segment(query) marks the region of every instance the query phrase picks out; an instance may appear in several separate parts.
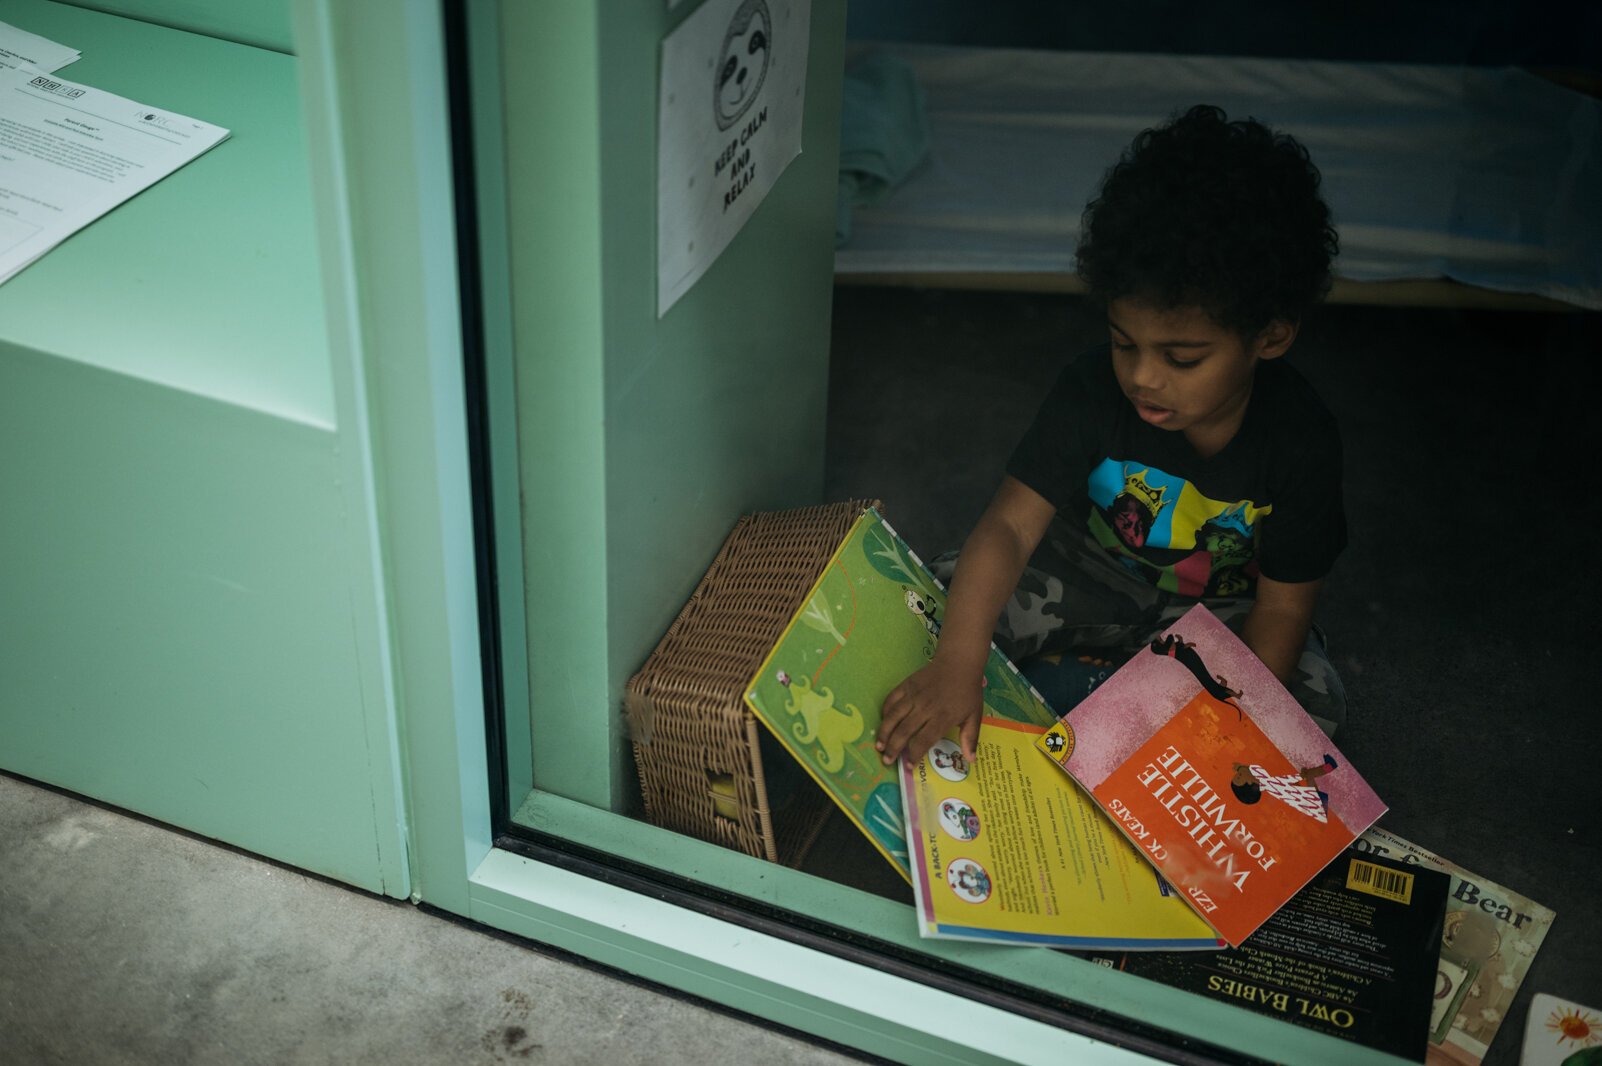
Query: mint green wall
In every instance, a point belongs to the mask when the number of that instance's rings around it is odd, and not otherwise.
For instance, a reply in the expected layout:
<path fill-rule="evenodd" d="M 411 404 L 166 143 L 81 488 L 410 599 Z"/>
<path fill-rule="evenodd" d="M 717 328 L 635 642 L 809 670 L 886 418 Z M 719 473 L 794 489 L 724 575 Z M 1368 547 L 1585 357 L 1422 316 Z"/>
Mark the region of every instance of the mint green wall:
<path fill-rule="evenodd" d="M 741 513 L 820 502 L 822 473 L 844 7 L 838 0 L 813 3 L 803 147 L 744 229 L 691 291 L 658 321 L 655 283 L 657 82 L 660 40 L 693 6 L 671 11 L 659 0 L 592 2 L 549 8 L 509 3 L 502 12 L 510 271 L 522 437 L 530 665 L 537 786 L 604 808 L 622 803 L 632 771 L 619 711 L 623 686 L 661 636 Z"/>
<path fill-rule="evenodd" d="M 289 0 L 131 0 L 59 0 L 64 3 L 285 53 L 293 52 Z M 86 51 L 77 41 L 62 42 Z M 62 71 L 67 76 L 72 78 L 72 71 Z"/>
<path fill-rule="evenodd" d="M 1 286 L 0 290 L 0 738 L 1 767 L 377 892 L 408 895 L 395 721 L 381 664 L 385 651 L 362 455 L 366 437 L 348 370 L 331 352 L 297 61 L 290 56 L 44 0 L 5 0 L 4 20 L 84 51 L 71 76 L 108 91 L 231 128 L 233 137 L 83 229 Z"/>

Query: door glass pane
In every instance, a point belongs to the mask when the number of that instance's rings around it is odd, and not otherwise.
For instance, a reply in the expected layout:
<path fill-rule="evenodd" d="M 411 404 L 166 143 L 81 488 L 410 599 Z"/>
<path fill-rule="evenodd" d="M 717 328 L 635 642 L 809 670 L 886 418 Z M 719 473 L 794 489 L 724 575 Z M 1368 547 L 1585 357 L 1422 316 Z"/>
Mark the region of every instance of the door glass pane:
<path fill-rule="evenodd" d="M 1092 980 L 1084 960 L 1049 950 L 987 951 L 917 937 L 907 884 L 843 816 L 829 817 L 795 869 L 723 845 L 715 818 L 749 816 L 719 760 L 687 761 L 685 790 L 702 796 L 713 830 L 669 833 L 646 820 L 635 755 L 652 742 L 624 712 L 626 687 L 693 592 L 739 515 L 858 498 L 874 499 L 924 560 L 961 545 L 1042 394 L 1071 356 L 1105 341 L 1105 319 L 1071 274 L 1079 213 L 1120 144 L 1179 107 L 1206 100 L 1295 132 L 1314 150 L 1346 249 L 1329 302 L 1305 318 L 1291 359 L 1341 419 L 1351 543 L 1322 592 L 1317 612 L 1351 707 L 1338 741 L 1392 808 L 1384 826 L 1584 923 L 1564 857 L 1587 847 L 1576 773 L 1509 722 L 1509 709 L 1541 707 L 1551 736 L 1579 732 L 1574 694 L 1600 680 L 1590 657 L 1548 655 L 1551 631 L 1578 628 L 1589 597 L 1557 594 L 1546 558 L 1508 545 L 1492 517 L 1526 496 L 1529 469 L 1573 469 L 1581 419 L 1552 417 L 1564 397 L 1595 392 L 1598 217 L 1582 176 L 1598 173 L 1595 47 L 1509 8 L 1475 23 L 1437 13 L 1386 35 L 1339 12 L 1277 24 L 1236 15 L 1174 24 L 1131 8 L 1080 19 L 1019 4 L 977 25 L 955 5 L 908 19 L 893 4 L 811 4 L 802 150 L 705 275 L 658 314 L 658 73 L 663 40 L 692 15 L 660 4 L 602 21 L 594 4 L 554 13 L 511 4 L 471 27 L 498 558 L 503 599 L 506 801 L 511 831 L 574 842 L 683 883 L 703 883 L 834 934 L 866 937 L 891 955 L 1066 1006 L 1061 990 L 1135 1028 L 1147 1017 L 1199 1016 L 1188 995 L 1122 975 Z M 923 84 L 931 147 L 885 200 L 837 213 L 843 74 L 873 55 L 893 55 Z M 758 731 L 773 839 L 810 833 L 816 788 Z M 1499 980 L 1463 1018 L 1466 1033 L 1518 1015 L 1531 991 Z M 1486 811 L 1482 749 L 1490 736 L 1509 780 L 1553 782 Z M 1304 1046 L 1260 1018 L 1216 1039 L 1268 1053 Z M 1599 974 L 1578 950 L 1546 945 L 1540 965 L 1580 983 Z M 1575 531 L 1597 518 L 1595 494 L 1565 492 L 1563 513 Z M 1096 152 L 1069 159 L 1062 142 L 1089 129 Z M 1509 610 L 1552 623 L 1509 626 Z M 1495 235 L 1464 233 L 1465 216 Z"/>

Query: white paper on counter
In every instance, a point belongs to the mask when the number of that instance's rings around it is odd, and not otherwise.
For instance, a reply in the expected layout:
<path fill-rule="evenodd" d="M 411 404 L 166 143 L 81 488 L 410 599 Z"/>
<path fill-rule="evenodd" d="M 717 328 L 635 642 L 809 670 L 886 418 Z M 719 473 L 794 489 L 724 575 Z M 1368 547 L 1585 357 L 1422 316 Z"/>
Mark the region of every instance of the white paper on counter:
<path fill-rule="evenodd" d="M 41 73 L 50 73 L 77 60 L 82 55 L 78 50 L 54 42 L 4 22 L 0 22 L 0 70 L 7 70 L 30 66 Z"/>
<path fill-rule="evenodd" d="M 0 70 L 0 283 L 6 280 L 68 236 L 205 152 L 230 134 L 226 129 L 28 69 Z"/>

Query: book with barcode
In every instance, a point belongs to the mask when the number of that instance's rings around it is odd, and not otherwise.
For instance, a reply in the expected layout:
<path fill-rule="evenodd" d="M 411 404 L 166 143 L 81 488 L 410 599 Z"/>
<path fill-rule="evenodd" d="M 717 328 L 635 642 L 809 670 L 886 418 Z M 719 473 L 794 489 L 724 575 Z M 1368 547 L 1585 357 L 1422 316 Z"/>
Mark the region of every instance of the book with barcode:
<path fill-rule="evenodd" d="M 1115 672 L 1036 743 L 1085 790 L 1190 906 L 1231 945 L 1238 945 L 1380 817 L 1386 808 L 1360 773 L 1249 648 L 1204 606 L 1195 606 Z"/>
<path fill-rule="evenodd" d="M 1516 890 L 1489 879 L 1411 841 L 1372 826 L 1353 845 L 1373 857 L 1387 857 L 1413 868 L 1423 866 L 1446 873 L 1451 881 L 1445 924 L 1438 949 L 1436 990 L 1428 1026 L 1427 1063 L 1431 1066 L 1477 1066 L 1486 1056 L 1512 1007 L 1533 961 L 1556 917 L 1553 911 Z"/>
<path fill-rule="evenodd" d="M 1238 947 L 1206 952 L 1098 953 L 1088 956 L 1098 963 L 1281 1019 L 1413 1061 L 1425 1061 L 1428 1048 L 1427 1035 L 1437 981 L 1434 957 L 1446 916 L 1450 878 L 1441 871 L 1375 856 L 1353 847 L 1343 852 Z"/>

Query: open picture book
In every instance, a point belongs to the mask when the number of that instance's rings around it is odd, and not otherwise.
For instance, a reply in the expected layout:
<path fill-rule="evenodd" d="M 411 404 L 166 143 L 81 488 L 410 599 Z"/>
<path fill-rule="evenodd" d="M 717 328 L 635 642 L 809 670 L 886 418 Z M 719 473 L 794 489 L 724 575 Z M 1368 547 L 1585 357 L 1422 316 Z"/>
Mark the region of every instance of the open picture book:
<path fill-rule="evenodd" d="M 924 759 L 885 766 L 873 746 L 883 701 L 893 688 L 932 658 L 945 608 L 945 591 L 876 510 L 869 508 L 852 525 L 779 640 L 746 687 L 745 701 L 750 710 L 885 858 L 912 884 L 921 935 L 1072 947 L 1197 949 L 1217 947 L 1218 937 L 1176 897 L 1086 796 L 1035 751 L 1035 741 L 1057 718 L 1005 657 L 992 648 L 984 679 L 985 706 L 978 762 L 967 766 L 949 742 L 938 743 Z"/>
<path fill-rule="evenodd" d="M 1230 945 L 1238 945 L 1387 810 L 1367 782 L 1252 651 L 1204 606 L 1197 605 L 1118 670 L 1037 741 L 1039 748 L 1071 776 L 1191 906 Z"/>
<path fill-rule="evenodd" d="M 920 932 L 925 936 L 1053 946 L 1077 950 L 1186 951 L 1218 948 L 1223 942 L 1178 897 L 1085 794 L 1039 755 L 1035 747 L 1043 727 L 986 717 L 982 720 L 975 761 L 969 765 L 953 740 L 941 739 L 919 760 L 901 760 L 902 784 Z"/>
<path fill-rule="evenodd" d="M 883 700 L 899 682 L 932 658 L 945 602 L 943 589 L 878 512 L 870 506 L 855 520 L 776 644 L 746 686 L 744 700 L 748 708 L 895 869 L 911 882 L 905 825 L 897 769 L 884 764 L 874 746 Z M 993 652 L 986 674 L 987 713 L 1044 728 L 1056 719 L 1004 659 Z"/>

